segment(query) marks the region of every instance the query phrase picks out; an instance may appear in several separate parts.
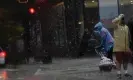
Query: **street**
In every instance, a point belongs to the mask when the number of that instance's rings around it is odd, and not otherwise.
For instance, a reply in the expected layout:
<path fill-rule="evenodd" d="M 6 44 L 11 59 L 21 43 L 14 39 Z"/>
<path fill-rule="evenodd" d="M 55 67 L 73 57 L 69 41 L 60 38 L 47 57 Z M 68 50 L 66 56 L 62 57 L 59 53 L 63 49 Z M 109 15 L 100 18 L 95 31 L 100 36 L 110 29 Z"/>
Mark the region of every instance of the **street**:
<path fill-rule="evenodd" d="M 97 64 L 99 63 L 99 58 L 84 58 L 80 59 L 54 59 L 52 64 L 32 64 L 22 65 L 17 68 L 19 69 L 1 69 L 0 72 L 0 80 L 100 80 L 116 80 L 116 71 L 114 70 L 111 71 L 113 72 L 100 72 Z M 129 69 L 129 73 L 133 74 L 132 66 L 130 64 Z"/>

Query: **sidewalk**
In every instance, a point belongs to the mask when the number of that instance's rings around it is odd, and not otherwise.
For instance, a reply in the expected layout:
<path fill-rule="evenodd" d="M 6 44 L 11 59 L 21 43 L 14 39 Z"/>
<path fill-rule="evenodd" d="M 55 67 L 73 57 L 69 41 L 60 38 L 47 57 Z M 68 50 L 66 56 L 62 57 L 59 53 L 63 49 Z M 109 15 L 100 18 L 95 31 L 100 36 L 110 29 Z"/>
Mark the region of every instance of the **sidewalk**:
<path fill-rule="evenodd" d="M 61 79 L 66 80 L 70 79 L 73 80 L 100 80 L 98 79 L 103 80 L 116 80 L 116 71 L 114 70 L 111 71 L 113 72 L 100 72 L 98 66 L 99 62 L 99 58 L 85 58 L 81 59 L 70 59 L 72 60 L 66 59 L 55 60 L 54 59 L 53 64 L 45 65 L 40 66 L 40 68 L 36 74 L 34 75 L 37 76 L 41 76 L 44 80 L 44 78 L 48 80 L 63 80 Z M 133 74 L 133 70 L 131 64 L 129 67 L 129 73 Z M 40 80 L 42 80 L 41 78 Z M 55 78 L 57 79 L 54 79 Z"/>

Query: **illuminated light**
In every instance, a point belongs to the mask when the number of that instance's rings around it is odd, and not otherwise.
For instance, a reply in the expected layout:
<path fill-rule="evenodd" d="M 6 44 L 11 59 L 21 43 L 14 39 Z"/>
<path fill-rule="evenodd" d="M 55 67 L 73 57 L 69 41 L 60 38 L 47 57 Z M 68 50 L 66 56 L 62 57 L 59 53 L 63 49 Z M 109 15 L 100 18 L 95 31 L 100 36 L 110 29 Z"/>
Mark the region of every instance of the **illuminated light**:
<path fill-rule="evenodd" d="M 123 3 L 120 4 L 123 5 Z"/>
<path fill-rule="evenodd" d="M 133 1 L 129 1 L 132 3 Z"/>
<path fill-rule="evenodd" d="M 1 57 L 5 57 L 6 56 L 6 52 L 1 52 L 0 55 Z"/>
<path fill-rule="evenodd" d="M 3 71 L 2 74 L 3 80 L 7 80 L 8 76 L 6 71 Z"/>
<path fill-rule="evenodd" d="M 3 78 L 3 76 L 0 76 L 0 78 Z"/>
<path fill-rule="evenodd" d="M 82 24 L 82 22 L 78 22 L 78 24 Z"/>
<path fill-rule="evenodd" d="M 30 8 L 29 11 L 32 15 L 33 14 L 35 13 L 35 9 L 34 8 Z"/>
<path fill-rule="evenodd" d="M 94 0 L 91 2 L 96 2 Z"/>
<path fill-rule="evenodd" d="M 16 0 L 20 3 L 28 3 L 28 0 Z"/>

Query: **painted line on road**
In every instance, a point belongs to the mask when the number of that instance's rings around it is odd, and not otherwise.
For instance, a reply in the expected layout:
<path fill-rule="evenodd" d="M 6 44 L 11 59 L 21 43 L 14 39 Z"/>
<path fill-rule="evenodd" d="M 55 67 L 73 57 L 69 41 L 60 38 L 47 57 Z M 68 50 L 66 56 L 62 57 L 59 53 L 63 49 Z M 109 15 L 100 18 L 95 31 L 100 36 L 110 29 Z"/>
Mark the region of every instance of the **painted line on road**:
<path fill-rule="evenodd" d="M 23 80 L 25 79 L 21 77 L 19 77 L 16 79 Z"/>
<path fill-rule="evenodd" d="M 37 70 L 34 74 L 35 76 L 39 75 L 43 75 L 54 74 L 54 75 L 57 74 L 61 74 L 61 71 L 63 70 L 50 70 L 42 71 L 41 69 L 37 69 Z"/>
<path fill-rule="evenodd" d="M 5 69 L 3 70 L 10 71 L 19 71 L 19 69 Z"/>
<path fill-rule="evenodd" d="M 85 71 L 89 72 L 93 71 L 97 71 L 100 70 L 96 67 L 92 67 L 94 68 L 71 68 L 59 70 L 49 70 L 43 71 L 39 68 L 40 69 L 36 69 L 38 70 L 33 74 L 37 76 L 38 75 L 42 75 L 55 74 L 53 75 L 57 74 L 55 75 L 59 74 L 70 73 L 76 73 L 87 72 Z"/>
<path fill-rule="evenodd" d="M 35 75 L 39 75 L 41 73 L 41 69 L 37 69 L 37 71 L 33 74 Z"/>

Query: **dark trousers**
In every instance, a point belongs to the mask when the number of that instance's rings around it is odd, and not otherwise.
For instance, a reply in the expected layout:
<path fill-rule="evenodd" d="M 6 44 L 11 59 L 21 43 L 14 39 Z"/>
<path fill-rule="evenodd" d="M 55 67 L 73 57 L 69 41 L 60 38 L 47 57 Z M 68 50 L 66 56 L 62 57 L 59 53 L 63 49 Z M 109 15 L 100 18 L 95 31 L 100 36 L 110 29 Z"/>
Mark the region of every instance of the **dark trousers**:
<path fill-rule="evenodd" d="M 107 57 L 108 58 L 112 60 L 113 62 L 113 47 L 111 47 L 109 51 L 106 53 L 108 54 Z"/>

